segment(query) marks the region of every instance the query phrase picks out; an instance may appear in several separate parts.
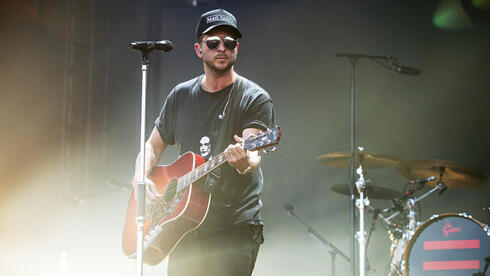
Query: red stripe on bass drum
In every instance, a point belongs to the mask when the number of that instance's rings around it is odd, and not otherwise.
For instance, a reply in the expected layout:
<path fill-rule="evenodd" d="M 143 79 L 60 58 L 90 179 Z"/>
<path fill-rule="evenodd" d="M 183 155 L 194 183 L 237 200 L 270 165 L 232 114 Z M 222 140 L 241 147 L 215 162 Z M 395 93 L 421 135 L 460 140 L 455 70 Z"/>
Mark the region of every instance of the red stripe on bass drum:
<path fill-rule="evenodd" d="M 480 248 L 480 240 L 453 240 L 449 241 L 424 241 L 424 250 L 439 250 L 460 249 L 475 249 Z"/>
<path fill-rule="evenodd" d="M 479 269 L 480 267 L 480 261 L 478 260 L 467 260 L 465 261 L 440 261 L 424 262 L 423 265 L 423 270 L 454 270 L 475 269 Z"/>

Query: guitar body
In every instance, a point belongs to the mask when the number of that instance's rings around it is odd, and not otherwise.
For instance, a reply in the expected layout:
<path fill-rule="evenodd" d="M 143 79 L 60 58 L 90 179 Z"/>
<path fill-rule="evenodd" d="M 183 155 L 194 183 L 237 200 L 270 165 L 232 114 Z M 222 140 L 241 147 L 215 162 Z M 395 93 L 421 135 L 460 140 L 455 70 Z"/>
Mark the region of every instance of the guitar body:
<path fill-rule="evenodd" d="M 163 259 L 167 257 L 176 245 L 183 237 L 187 233 L 193 229 L 197 228 L 203 221 L 208 211 L 210 200 L 210 194 L 206 193 L 200 185 L 190 185 L 181 191 L 177 192 L 175 187 L 177 180 L 205 162 L 205 160 L 200 156 L 191 152 L 187 152 L 170 165 L 166 166 L 156 166 L 149 177 L 155 184 L 159 193 L 163 194 L 162 198 L 156 203 L 147 209 L 144 230 L 144 249 L 143 258 L 144 262 L 153 265 L 160 263 Z M 129 256 L 135 256 L 137 245 L 137 225 L 136 221 L 137 213 L 137 202 L 133 191 L 130 196 L 127 209 L 125 224 L 123 232 L 123 252 Z"/>

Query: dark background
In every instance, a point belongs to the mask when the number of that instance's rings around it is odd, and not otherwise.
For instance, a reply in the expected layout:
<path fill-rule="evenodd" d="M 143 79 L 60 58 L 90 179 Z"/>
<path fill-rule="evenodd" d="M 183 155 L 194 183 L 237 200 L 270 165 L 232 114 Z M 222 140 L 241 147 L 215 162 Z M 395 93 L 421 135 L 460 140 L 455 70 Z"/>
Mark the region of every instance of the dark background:
<path fill-rule="evenodd" d="M 314 160 L 320 154 L 349 150 L 349 97 L 351 70 L 348 59 L 335 57 L 336 51 L 397 56 L 401 64 L 420 68 L 423 74 L 414 77 L 391 72 L 369 60 L 362 60 L 356 71 L 356 120 L 357 144 L 371 151 L 394 155 L 405 159 L 428 158 L 448 160 L 469 166 L 489 176 L 490 133 L 488 116 L 490 63 L 488 26 L 467 18 L 467 28 L 438 29 L 433 22 L 434 14 L 443 7 L 459 1 L 298 1 L 294 0 L 274 1 L 215 0 L 197 1 L 197 7 L 186 1 L 137 1 L 24 0 L 2 2 L 0 17 L 0 120 L 1 124 L 0 165 L 0 273 L 7 275 L 55 275 L 66 261 L 69 275 L 133 275 L 136 263 L 122 255 L 120 242 L 128 191 L 115 190 L 114 185 L 125 185 L 133 175 L 135 158 L 139 147 L 140 81 L 140 54 L 128 49 L 128 41 L 170 39 L 176 47 L 170 53 L 152 53 L 149 77 L 147 132 L 151 129 L 166 96 L 175 85 L 202 73 L 202 62 L 194 55 L 195 25 L 201 13 L 221 6 L 236 15 L 243 36 L 235 69 L 240 74 L 257 82 L 271 94 L 283 135 L 278 151 L 263 159 L 266 184 L 264 194 L 265 242 L 260 251 L 254 275 L 326 275 L 331 266 L 329 252 L 310 239 L 304 227 L 282 208 L 287 201 L 296 206 L 296 212 L 345 253 L 349 255 L 349 199 L 330 190 L 331 186 L 347 182 L 348 170 L 323 166 Z M 484 188 L 476 190 L 449 190 L 441 196 L 434 194 L 422 201 L 421 221 L 435 214 L 464 211 L 486 224 L 490 216 L 482 210 L 489 205 L 489 183 Z M 383 275 L 389 256 L 389 234 L 378 224 L 367 253 L 374 275 Z M 393 169 L 368 170 L 368 175 L 375 185 L 401 191 L 407 181 Z M 337 275 L 346 275 L 350 269 L 345 261 L 337 258 Z M 171 163 L 177 156 L 175 149 L 169 149 L 161 163 Z M 390 207 L 390 201 L 372 200 L 371 205 L 379 208 Z M 149 275 L 162 275 L 163 265 L 146 269 Z"/>

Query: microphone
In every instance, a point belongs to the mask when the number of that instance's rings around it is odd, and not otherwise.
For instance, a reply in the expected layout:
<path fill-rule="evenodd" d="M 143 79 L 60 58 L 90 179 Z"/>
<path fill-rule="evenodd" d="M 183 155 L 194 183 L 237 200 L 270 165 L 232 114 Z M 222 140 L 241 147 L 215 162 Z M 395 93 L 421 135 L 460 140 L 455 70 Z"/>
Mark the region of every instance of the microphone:
<path fill-rule="evenodd" d="M 163 40 L 159 41 L 135 41 L 131 42 L 129 47 L 132 49 L 136 50 L 145 51 L 152 51 L 154 50 L 167 52 L 173 49 L 173 44 L 171 41 L 167 40 Z"/>
<path fill-rule="evenodd" d="M 290 212 L 294 210 L 294 209 L 293 205 L 289 203 L 285 203 L 284 207 L 285 207 L 286 210 L 290 211 Z"/>
<path fill-rule="evenodd" d="M 415 76 L 421 74 L 421 72 L 419 69 L 411 67 L 402 66 L 394 65 L 392 68 L 392 70 L 400 74 L 403 74 Z"/>
<path fill-rule="evenodd" d="M 436 179 L 435 175 L 430 177 L 415 180 L 411 180 L 410 183 L 411 184 L 424 183 L 432 181 Z"/>

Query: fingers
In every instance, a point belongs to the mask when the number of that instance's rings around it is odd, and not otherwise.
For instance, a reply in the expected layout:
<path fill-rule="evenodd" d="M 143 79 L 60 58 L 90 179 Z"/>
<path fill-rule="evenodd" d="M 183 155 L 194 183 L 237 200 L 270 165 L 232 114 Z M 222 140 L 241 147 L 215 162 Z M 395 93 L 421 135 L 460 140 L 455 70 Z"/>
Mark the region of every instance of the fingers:
<path fill-rule="evenodd" d="M 153 204 L 157 201 L 162 197 L 162 194 L 158 193 L 158 191 L 154 182 L 147 177 L 145 177 L 145 184 L 146 182 L 145 189 L 145 194 L 146 204 Z M 139 185 L 137 180 L 136 177 L 133 180 L 133 189 L 135 194 L 135 198 L 138 198 L 138 188 L 137 186 Z"/>
<path fill-rule="evenodd" d="M 242 148 L 241 144 L 236 143 L 238 144 L 233 145 L 229 145 L 224 152 L 224 156 L 225 156 L 229 164 L 240 172 L 244 170 L 250 166 L 250 157 L 248 156 L 247 151 Z M 235 135 L 235 138 L 237 141 L 242 138 Z"/>
<path fill-rule="evenodd" d="M 234 138 L 236 142 L 241 143 L 243 142 L 243 138 L 239 137 L 238 135 L 234 135 Z"/>
<path fill-rule="evenodd" d="M 162 194 L 158 193 L 158 191 L 155 184 L 149 178 L 145 178 L 146 186 L 146 199 L 148 204 L 148 201 L 152 204 L 159 200 L 162 196 Z"/>
<path fill-rule="evenodd" d="M 240 144 L 236 144 L 234 145 L 229 145 L 224 152 L 224 154 L 227 159 L 231 164 L 234 163 L 235 163 L 243 159 L 248 157 L 246 151 L 242 148 Z"/>

